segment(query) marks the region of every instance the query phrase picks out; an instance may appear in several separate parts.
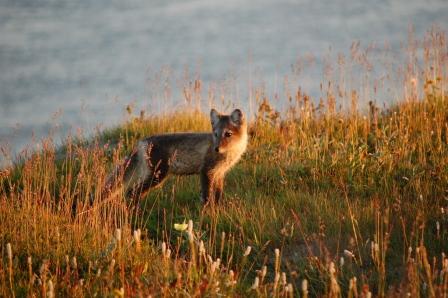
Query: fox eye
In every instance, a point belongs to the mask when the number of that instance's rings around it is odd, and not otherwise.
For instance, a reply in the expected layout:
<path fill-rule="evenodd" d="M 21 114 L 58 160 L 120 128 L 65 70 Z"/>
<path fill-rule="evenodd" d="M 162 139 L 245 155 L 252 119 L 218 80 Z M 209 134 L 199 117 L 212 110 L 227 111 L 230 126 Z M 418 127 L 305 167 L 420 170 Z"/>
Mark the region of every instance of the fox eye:
<path fill-rule="evenodd" d="M 225 137 L 227 137 L 227 138 L 232 136 L 232 132 L 231 131 L 227 131 L 226 133 L 225 131 Z"/>

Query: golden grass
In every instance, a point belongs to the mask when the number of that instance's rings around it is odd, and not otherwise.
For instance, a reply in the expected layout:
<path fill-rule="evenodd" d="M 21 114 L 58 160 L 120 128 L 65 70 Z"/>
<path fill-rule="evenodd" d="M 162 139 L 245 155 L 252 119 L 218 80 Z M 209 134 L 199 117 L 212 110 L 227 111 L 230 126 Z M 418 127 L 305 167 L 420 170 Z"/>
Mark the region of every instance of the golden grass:
<path fill-rule="evenodd" d="M 446 46 L 444 34 L 431 32 L 424 46 L 422 71 L 416 76 L 409 75 L 403 83 L 406 92 L 401 102 L 388 109 L 380 109 L 371 103 L 368 111 L 359 111 L 356 92 L 342 91 L 352 100 L 350 110 L 341 111 L 336 108 L 334 92 L 328 91 L 326 101 L 317 106 L 299 90 L 289 99 L 287 112 L 278 112 L 266 96 L 256 95 L 258 110 L 250 126 L 250 145 L 243 159 L 227 176 L 225 201 L 213 208 L 202 208 L 199 199 L 199 182 L 197 177 L 171 177 L 163 187 L 152 191 L 137 208 L 131 208 L 121 197 L 104 203 L 98 195 L 107 173 L 128 153 L 139 138 L 151 134 L 175 131 L 208 131 L 208 116 L 193 111 L 157 116 L 133 118 L 123 125 L 88 140 L 69 140 L 59 149 L 46 140 L 41 152 L 25 156 L 11 168 L 2 170 L 0 185 L 0 296 L 116 296 L 262 296 L 285 297 L 300 296 L 353 297 L 386 296 L 448 296 L 448 179 L 448 98 L 446 94 Z M 86 203 L 92 194 L 96 199 L 92 209 Z M 71 210 L 75 202 L 79 215 L 74 217 Z"/>

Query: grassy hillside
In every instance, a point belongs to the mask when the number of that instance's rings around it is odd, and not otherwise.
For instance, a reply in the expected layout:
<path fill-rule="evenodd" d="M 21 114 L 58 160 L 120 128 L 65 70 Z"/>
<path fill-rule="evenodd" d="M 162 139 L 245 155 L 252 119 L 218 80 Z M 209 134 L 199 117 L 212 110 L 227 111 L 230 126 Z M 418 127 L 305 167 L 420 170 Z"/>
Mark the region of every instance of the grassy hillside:
<path fill-rule="evenodd" d="M 425 77 L 422 98 L 405 98 L 402 102 L 387 110 L 379 109 L 372 103 L 367 113 L 356 110 L 356 98 L 350 111 L 337 112 L 331 97 L 317 108 L 300 91 L 291 99 L 287 113 L 278 113 L 266 98 L 259 101 L 256 119 L 250 123 L 250 143 L 246 154 L 226 178 L 225 199 L 220 205 L 203 208 L 199 201 L 199 177 L 171 177 L 161 188 L 155 189 L 136 207 L 129 206 L 122 197 L 105 201 L 98 194 L 107 174 L 131 150 L 138 139 L 151 134 L 176 131 L 210 131 L 208 116 L 191 111 L 146 118 L 137 118 L 88 140 L 68 140 L 62 148 L 56 148 L 50 140 L 45 142 L 41 153 L 26 156 L 12 168 L 1 171 L 0 185 L 0 296 L 77 296 L 144 297 L 149 296 L 301 296 L 353 297 L 386 296 L 448 296 L 448 198 L 448 98 L 445 94 L 446 77 Z M 93 209 L 85 203 L 92 194 L 95 198 Z M 73 203 L 77 201 L 77 217 L 72 216 Z"/>

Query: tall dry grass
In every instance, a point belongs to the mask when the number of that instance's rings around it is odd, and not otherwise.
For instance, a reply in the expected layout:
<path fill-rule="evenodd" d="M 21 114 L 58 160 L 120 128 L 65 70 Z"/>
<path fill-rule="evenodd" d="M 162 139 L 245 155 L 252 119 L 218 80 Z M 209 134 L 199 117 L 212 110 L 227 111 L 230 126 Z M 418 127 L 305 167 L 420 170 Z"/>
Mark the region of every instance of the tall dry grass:
<path fill-rule="evenodd" d="M 419 45 L 413 38 L 406 50 L 409 60 L 403 68 L 399 103 L 386 108 L 378 107 L 373 99 L 375 94 L 363 86 L 352 88 L 342 80 L 322 84 L 323 98 L 317 102 L 300 90 L 287 90 L 283 105 L 260 89 L 252 92 L 253 107 L 257 107 L 250 125 L 250 145 L 243 159 L 228 175 L 224 203 L 213 208 L 202 208 L 199 202 L 199 182 L 197 177 L 171 177 L 162 188 L 153 190 L 138 206 L 131 206 L 120 196 L 111 200 L 102 200 L 99 190 L 107 174 L 132 148 L 139 138 L 151 134 L 176 131 L 209 131 L 209 121 L 205 115 L 193 110 L 165 115 L 131 117 L 127 123 L 88 139 L 70 138 L 58 149 L 50 140 L 44 141 L 40 152 L 24 154 L 14 167 L 2 170 L 0 186 L 0 296 L 117 296 L 263 296 L 284 297 L 301 296 L 352 297 L 417 296 L 442 297 L 448 293 L 448 166 L 447 46 L 444 33 L 433 29 Z M 338 64 L 358 63 L 369 71 L 369 60 L 355 44 L 350 58 L 339 59 Z M 186 99 L 196 107 L 201 98 L 201 82 L 197 81 L 184 90 Z M 361 103 L 371 94 L 373 100 L 365 108 Z M 95 199 L 93 207 L 87 203 L 92 195 Z"/>

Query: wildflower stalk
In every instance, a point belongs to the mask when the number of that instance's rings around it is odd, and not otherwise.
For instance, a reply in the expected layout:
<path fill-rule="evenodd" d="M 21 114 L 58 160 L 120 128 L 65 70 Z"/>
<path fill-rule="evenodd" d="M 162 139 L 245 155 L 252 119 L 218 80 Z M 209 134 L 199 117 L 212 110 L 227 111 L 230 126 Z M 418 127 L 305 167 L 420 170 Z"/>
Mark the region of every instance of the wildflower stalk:
<path fill-rule="evenodd" d="M 335 266 L 333 262 L 331 262 L 329 266 L 330 283 L 329 288 L 329 297 L 341 297 L 341 290 L 336 278 L 336 271 Z"/>
<path fill-rule="evenodd" d="M 250 290 L 254 290 L 258 292 L 257 293 L 259 292 L 259 277 L 257 277 L 259 276 L 255 277 L 254 281 L 250 289 Z"/>
<path fill-rule="evenodd" d="M 277 247 L 274 251 L 275 255 L 275 266 L 274 270 L 275 272 L 273 288 L 273 296 L 277 296 L 278 285 L 280 278 L 280 251 Z"/>
<path fill-rule="evenodd" d="M 251 246 L 247 246 L 245 251 L 241 260 L 239 272 L 242 274 L 245 266 L 247 262 L 247 259 L 251 252 L 252 248 Z M 244 276 L 244 280 L 246 277 L 247 276 Z"/>
<path fill-rule="evenodd" d="M 13 259 L 12 248 L 10 243 L 7 243 L 6 250 L 7 248 L 8 266 L 8 270 L 10 289 L 12 297 L 15 297 L 15 294 L 13 288 Z"/>
<path fill-rule="evenodd" d="M 356 277 L 354 277 L 350 279 L 349 284 L 349 288 L 348 297 L 350 298 L 354 298 L 358 297 L 357 285 L 357 281 Z"/>
<path fill-rule="evenodd" d="M 426 277 L 427 279 L 427 283 L 429 290 L 429 296 L 432 297 L 436 297 L 435 292 L 433 285 L 433 280 L 431 268 L 430 263 L 429 265 L 426 249 L 423 245 L 421 246 L 420 247 L 420 253 L 421 259 Z"/>
<path fill-rule="evenodd" d="M 50 298 L 54 298 L 55 296 L 54 290 L 54 286 L 52 280 L 49 280 L 48 283 L 48 289 L 47 296 L 45 297 Z"/>
<path fill-rule="evenodd" d="M 27 261 L 28 268 L 29 282 L 29 287 L 31 287 L 33 283 L 33 279 L 35 278 L 33 278 L 34 274 L 33 276 L 32 263 L 32 257 L 30 256 L 28 256 Z"/>
<path fill-rule="evenodd" d="M 301 286 L 302 288 L 302 297 L 304 298 L 308 298 L 308 282 L 305 278 L 302 282 Z"/>
<path fill-rule="evenodd" d="M 188 222 L 188 226 L 187 231 L 188 239 L 190 250 L 191 260 L 189 264 L 189 272 L 188 276 L 190 277 L 195 275 L 196 267 L 197 269 L 196 252 L 196 248 L 194 242 L 193 222 L 191 219 Z"/>
<path fill-rule="evenodd" d="M 46 297 L 47 293 L 47 278 L 48 262 L 47 260 L 43 260 L 43 262 L 41 266 L 39 271 L 41 284 L 41 293 L 42 297 Z"/>
<path fill-rule="evenodd" d="M 142 230 L 138 229 L 133 232 L 133 236 L 135 243 L 136 251 L 139 252 L 140 252 L 141 248 L 141 231 Z"/>

